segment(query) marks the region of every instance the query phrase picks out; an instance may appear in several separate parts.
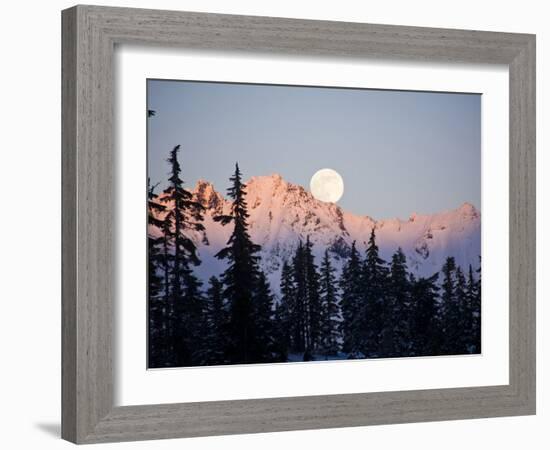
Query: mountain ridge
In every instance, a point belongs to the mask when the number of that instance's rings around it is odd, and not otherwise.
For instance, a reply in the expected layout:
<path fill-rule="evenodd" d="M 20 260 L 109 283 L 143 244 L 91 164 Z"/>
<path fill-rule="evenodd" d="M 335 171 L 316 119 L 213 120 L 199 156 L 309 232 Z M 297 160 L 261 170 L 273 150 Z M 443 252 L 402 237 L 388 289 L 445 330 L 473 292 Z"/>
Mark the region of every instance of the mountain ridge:
<path fill-rule="evenodd" d="M 472 204 L 465 202 L 457 208 L 433 214 L 412 213 L 407 220 L 397 218 L 376 220 L 367 215 L 356 215 L 333 203 L 325 203 L 316 199 L 302 186 L 288 182 L 279 173 L 265 176 L 253 176 L 246 183 L 246 197 L 249 213 L 249 229 L 252 240 L 263 248 L 260 253 L 262 268 L 267 274 L 274 291 L 278 295 L 280 270 L 284 260 L 290 260 L 300 240 L 304 241 L 309 235 L 317 263 L 327 248 L 339 272 L 355 240 L 358 249 L 363 255 L 372 229 L 374 228 L 381 257 L 388 261 L 399 246 L 404 251 L 410 271 L 417 276 L 427 277 L 440 270 L 447 255 L 455 257 L 457 264 L 466 271 L 470 264 L 476 270 L 481 252 L 481 214 Z M 192 237 L 197 245 L 202 264 L 195 269 L 204 282 L 212 275 L 219 275 L 225 268 L 224 262 L 215 258 L 215 254 L 224 247 L 231 233 L 231 226 L 224 227 L 213 220 L 213 216 L 229 213 L 231 204 L 209 181 L 199 180 L 191 191 L 195 200 L 204 206 L 204 232 L 194 232 Z"/>
<path fill-rule="evenodd" d="M 283 183 L 294 189 L 305 192 L 312 200 L 327 205 L 332 205 L 336 208 L 347 214 L 366 219 L 375 223 L 381 223 L 398 221 L 399 222 L 405 222 L 413 220 L 417 217 L 438 215 L 459 210 L 470 213 L 480 215 L 479 211 L 472 203 L 465 201 L 458 207 L 453 209 L 449 209 L 433 213 L 419 213 L 415 211 L 410 214 L 408 219 L 403 219 L 399 217 L 380 219 L 375 219 L 369 215 L 356 214 L 346 210 L 334 203 L 329 203 L 318 200 L 307 190 L 303 186 L 286 181 L 281 175 L 274 173 L 270 175 L 254 176 L 244 183 L 247 187 L 258 183 L 262 184 L 266 180 L 274 180 L 279 183 Z M 195 183 L 195 187 L 189 191 L 197 197 L 203 200 L 205 195 L 214 195 L 218 199 L 228 201 L 216 188 L 215 185 L 207 180 L 200 179 Z"/>

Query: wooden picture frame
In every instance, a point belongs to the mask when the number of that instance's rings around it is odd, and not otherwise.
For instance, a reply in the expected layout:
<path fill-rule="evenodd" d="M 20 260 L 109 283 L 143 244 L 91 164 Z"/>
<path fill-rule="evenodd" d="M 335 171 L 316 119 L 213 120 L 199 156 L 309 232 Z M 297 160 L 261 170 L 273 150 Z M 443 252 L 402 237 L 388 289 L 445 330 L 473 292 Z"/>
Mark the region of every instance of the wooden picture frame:
<path fill-rule="evenodd" d="M 62 234 L 62 438 L 77 443 L 88 443 L 279 431 L 535 414 L 535 35 L 319 21 L 88 6 L 76 6 L 62 12 L 62 135 Z M 112 218 L 114 177 L 113 98 L 113 55 L 116 43 L 146 44 L 201 49 L 231 50 L 357 58 L 381 58 L 508 65 L 509 71 L 510 264 L 509 305 L 509 384 L 497 386 L 279 398 L 114 407 L 113 397 L 113 335 L 114 265 L 112 249 L 115 237 Z"/>

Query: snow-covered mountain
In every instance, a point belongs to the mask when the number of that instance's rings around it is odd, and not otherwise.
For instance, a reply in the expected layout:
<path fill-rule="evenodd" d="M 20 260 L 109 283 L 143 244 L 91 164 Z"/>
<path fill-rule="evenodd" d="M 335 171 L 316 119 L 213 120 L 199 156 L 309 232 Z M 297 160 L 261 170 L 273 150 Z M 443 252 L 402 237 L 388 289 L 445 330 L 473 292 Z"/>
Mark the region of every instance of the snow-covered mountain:
<path fill-rule="evenodd" d="M 363 255 L 373 226 L 381 255 L 388 262 L 397 248 L 401 247 L 407 258 L 408 267 L 416 276 L 428 276 L 440 270 L 446 257 L 454 256 L 458 265 L 467 271 L 469 263 L 477 269 L 481 250 L 481 223 L 480 214 L 473 205 L 465 203 L 456 209 L 431 215 L 412 214 L 408 220 L 393 219 L 377 221 L 368 216 L 360 216 L 344 211 L 337 204 L 320 202 L 301 186 L 289 183 L 279 175 L 253 177 L 247 183 L 247 200 L 250 216 L 250 233 L 253 241 L 262 247 L 261 255 L 262 267 L 270 279 L 273 289 L 277 294 L 282 261 L 291 259 L 299 240 L 304 241 L 309 236 L 319 263 L 324 250 L 328 248 L 336 267 L 340 269 L 353 241 Z M 195 236 L 202 264 L 195 269 L 205 282 L 211 275 L 217 275 L 224 270 L 226 264 L 213 256 L 224 247 L 232 231 L 231 225 L 223 226 L 213 221 L 213 216 L 230 211 L 230 203 L 208 181 L 199 181 L 193 191 L 195 197 L 205 208 L 205 232 Z"/>

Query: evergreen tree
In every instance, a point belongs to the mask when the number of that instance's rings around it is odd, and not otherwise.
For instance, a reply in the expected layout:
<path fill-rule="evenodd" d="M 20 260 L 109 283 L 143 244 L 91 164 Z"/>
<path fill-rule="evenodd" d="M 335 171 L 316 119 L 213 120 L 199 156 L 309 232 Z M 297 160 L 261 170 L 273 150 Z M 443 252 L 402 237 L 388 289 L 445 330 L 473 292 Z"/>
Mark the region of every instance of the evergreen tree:
<path fill-rule="evenodd" d="M 319 290 L 319 276 L 312 251 L 312 245 L 308 236 L 305 246 L 300 240 L 292 262 L 292 284 L 287 273 L 285 291 L 285 306 L 289 306 L 291 350 L 298 353 L 304 353 L 304 360 L 311 360 L 320 343 L 321 331 L 321 306 Z"/>
<path fill-rule="evenodd" d="M 339 306 L 335 270 L 331 263 L 328 250 L 325 250 L 324 257 L 321 264 L 320 285 L 320 295 L 322 316 L 321 337 L 321 347 L 326 355 L 337 355 L 339 348 L 339 343 L 340 308 Z"/>
<path fill-rule="evenodd" d="M 153 186 L 150 185 L 150 181 L 148 178 L 148 192 L 147 197 L 148 219 L 148 264 L 148 283 L 149 295 L 155 299 L 162 293 L 162 280 L 158 273 L 158 269 L 161 252 L 160 248 L 162 244 L 162 238 L 155 235 L 154 229 L 162 230 L 163 221 L 159 217 L 165 210 L 165 206 L 160 203 L 157 195 L 154 191 L 157 185 Z"/>
<path fill-rule="evenodd" d="M 292 267 L 294 284 L 294 308 L 291 313 L 292 329 L 293 334 L 292 338 L 293 346 L 292 351 L 301 353 L 306 351 L 308 338 L 307 331 L 307 323 L 306 319 L 307 311 L 307 275 L 305 247 L 301 241 L 298 244 L 292 263 Z"/>
<path fill-rule="evenodd" d="M 204 318 L 202 321 L 203 329 L 201 334 L 202 340 L 202 354 L 200 358 L 207 365 L 225 363 L 225 353 L 227 325 L 227 313 L 223 299 L 223 286 L 217 277 L 213 276 L 209 279 L 209 286 L 206 293 L 206 302 L 204 314 Z"/>
<path fill-rule="evenodd" d="M 472 313 L 473 317 L 472 324 L 473 348 L 473 353 L 477 354 L 481 352 L 481 260 L 480 265 L 478 269 L 476 270 L 477 274 L 477 280 L 472 280 L 472 287 L 470 292 L 472 305 Z"/>
<path fill-rule="evenodd" d="M 414 306 L 411 311 L 410 325 L 411 343 L 410 356 L 434 356 L 440 354 L 440 349 L 442 336 L 440 330 L 441 326 L 438 319 L 438 308 L 439 288 L 437 284 L 439 273 L 436 273 L 428 278 L 410 279 L 411 289 L 411 301 Z"/>
<path fill-rule="evenodd" d="M 305 309 L 306 315 L 305 319 L 306 327 L 306 350 L 312 354 L 317 350 L 320 343 L 321 331 L 321 307 L 319 277 L 312 250 L 313 246 L 308 236 L 306 240 L 306 244 L 304 248 L 306 287 L 306 300 Z"/>
<path fill-rule="evenodd" d="M 228 191 L 228 195 L 232 200 L 231 211 L 229 215 L 216 216 L 214 220 L 224 225 L 233 224 L 233 231 L 228 241 L 227 246 L 216 254 L 217 258 L 227 260 L 229 264 L 221 279 L 224 285 L 224 298 L 228 301 L 230 313 L 228 341 L 229 345 L 227 357 L 231 363 L 246 363 L 253 362 L 262 356 L 254 353 L 257 348 L 256 343 L 253 300 L 259 274 L 258 264 L 260 247 L 252 242 L 248 230 L 248 219 L 247 204 L 245 199 L 246 189 L 237 163 L 234 174 L 230 179 L 232 184 Z"/>
<path fill-rule="evenodd" d="M 255 347 L 252 352 L 255 356 L 255 362 L 263 363 L 272 362 L 280 358 L 279 354 L 276 355 L 276 344 L 274 340 L 275 330 L 273 303 L 273 296 L 271 292 L 269 284 L 265 275 L 262 271 L 259 271 L 253 304 L 254 328 L 254 334 L 255 338 L 253 342 Z"/>
<path fill-rule="evenodd" d="M 274 321 L 273 326 L 273 362 L 284 362 L 288 361 L 289 344 L 288 337 L 289 339 L 288 331 L 286 327 L 286 313 L 281 303 L 275 304 L 273 318 Z"/>
<path fill-rule="evenodd" d="M 392 352 L 393 346 L 393 325 L 391 321 L 393 316 L 392 305 L 388 305 L 385 301 L 388 273 L 385 261 L 379 255 L 379 249 L 376 243 L 375 229 L 373 227 L 368 243 L 363 271 L 363 278 L 362 282 L 363 292 L 361 309 L 359 313 L 361 322 L 361 333 L 360 340 L 361 350 L 365 356 L 379 357 L 386 356 L 386 352 Z"/>
<path fill-rule="evenodd" d="M 360 334 L 362 324 L 359 317 L 363 295 L 363 289 L 361 275 L 361 267 L 362 263 L 354 241 L 352 244 L 350 255 L 343 268 L 339 284 L 341 293 L 341 309 L 342 313 L 341 332 L 343 339 L 343 351 L 352 355 L 360 350 Z"/>
<path fill-rule="evenodd" d="M 411 310 L 411 289 L 406 261 L 406 257 L 400 247 L 392 257 L 390 268 L 387 292 L 384 303 L 386 321 L 384 325 L 385 346 L 384 351 L 385 356 L 392 356 L 396 357 L 409 355 L 412 337 L 410 328 Z"/>
<path fill-rule="evenodd" d="M 443 279 L 441 289 L 441 294 L 440 317 L 443 335 L 441 350 L 443 354 L 461 354 L 460 342 L 462 331 L 460 328 L 460 310 L 457 295 L 456 265 L 454 257 L 448 257 L 445 262 L 442 268 L 442 273 Z"/>
<path fill-rule="evenodd" d="M 282 267 L 280 284 L 281 300 L 277 308 L 278 322 L 280 328 L 279 337 L 282 346 L 285 350 L 285 353 L 295 348 L 296 324 L 294 312 L 296 308 L 296 291 L 294 283 L 292 268 L 285 259 Z"/>
<path fill-rule="evenodd" d="M 163 219 L 162 221 L 159 263 L 162 275 L 162 294 L 164 313 L 164 326 L 162 366 L 173 366 L 177 365 L 175 348 L 176 344 L 176 335 L 175 304 L 174 299 L 171 294 L 170 282 L 171 264 L 173 257 L 170 248 L 171 224 L 169 220 Z"/>
<path fill-rule="evenodd" d="M 170 255 L 171 264 L 169 268 L 170 290 L 170 326 L 176 365 L 181 366 L 191 365 L 193 361 L 193 343 L 196 332 L 196 321 L 200 314 L 201 306 L 200 283 L 190 268 L 190 264 L 196 265 L 200 264 L 197 254 L 197 249 L 192 239 L 188 236 L 189 232 L 204 230 L 202 213 L 203 207 L 193 200 L 192 194 L 183 187 L 183 181 L 180 177 L 181 169 L 178 159 L 179 145 L 173 148 L 167 161 L 170 167 L 169 186 L 164 190 L 165 195 L 162 201 L 166 203 L 169 208 L 164 218 L 163 230 L 165 234 L 167 247 L 173 249 Z"/>
<path fill-rule="evenodd" d="M 178 365 L 204 365 L 204 358 L 202 341 L 204 337 L 202 325 L 205 323 L 207 317 L 206 304 L 202 289 L 202 283 L 194 274 L 188 265 L 183 272 L 183 302 L 177 302 L 177 319 L 180 323 L 182 330 L 179 336 L 181 337 L 180 346 L 177 350 L 178 358 Z"/>
<path fill-rule="evenodd" d="M 148 241 L 148 282 L 149 326 L 148 330 L 149 336 L 149 352 L 148 363 L 149 367 L 161 367 L 163 359 L 167 336 L 167 311 L 166 304 L 162 295 L 162 279 L 159 273 L 159 269 L 162 262 L 162 254 L 161 247 L 163 239 L 155 234 L 155 229 L 158 230 L 162 228 L 162 220 L 157 217 L 164 212 L 165 207 L 158 200 L 158 196 L 154 191 L 156 186 L 151 186 L 148 178 L 147 193 L 148 227 L 147 243 Z"/>
<path fill-rule="evenodd" d="M 462 269 L 458 266 L 455 271 L 456 284 L 455 291 L 455 295 L 458 306 L 459 319 L 458 326 L 460 333 L 459 338 L 456 343 L 456 351 L 462 354 L 470 353 L 472 325 L 472 314 L 469 296 L 467 290 L 467 282 Z"/>
<path fill-rule="evenodd" d="M 467 338 L 465 339 L 466 349 L 468 353 L 480 353 L 480 326 L 479 319 L 480 308 L 478 292 L 478 283 L 474 276 L 472 266 L 469 264 L 468 277 L 466 283 L 465 302 L 466 300 L 465 311 L 467 315 L 465 323 Z"/>

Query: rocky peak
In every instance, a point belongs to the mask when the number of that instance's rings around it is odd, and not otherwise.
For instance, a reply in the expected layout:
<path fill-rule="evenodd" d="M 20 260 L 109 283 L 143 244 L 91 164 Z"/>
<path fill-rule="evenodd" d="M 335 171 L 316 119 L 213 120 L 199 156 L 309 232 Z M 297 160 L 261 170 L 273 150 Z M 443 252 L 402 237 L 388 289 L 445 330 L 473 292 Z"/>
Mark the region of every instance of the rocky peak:
<path fill-rule="evenodd" d="M 214 186 L 210 182 L 203 180 L 198 180 L 194 189 L 193 188 L 193 193 L 197 202 L 207 209 L 220 210 L 223 206 L 224 200 L 222 196 L 215 190 Z"/>
<path fill-rule="evenodd" d="M 272 175 L 260 176 L 254 176 L 249 179 L 246 183 L 247 189 L 247 193 L 273 192 L 272 193 L 278 192 L 281 190 L 287 190 L 290 183 L 288 183 L 278 174 L 270 174 Z"/>
<path fill-rule="evenodd" d="M 464 202 L 458 209 L 459 212 L 465 217 L 477 218 L 479 217 L 479 213 L 475 207 L 475 206 L 468 202 Z"/>

